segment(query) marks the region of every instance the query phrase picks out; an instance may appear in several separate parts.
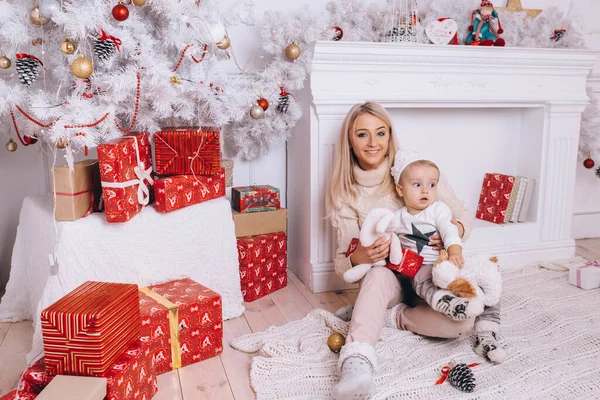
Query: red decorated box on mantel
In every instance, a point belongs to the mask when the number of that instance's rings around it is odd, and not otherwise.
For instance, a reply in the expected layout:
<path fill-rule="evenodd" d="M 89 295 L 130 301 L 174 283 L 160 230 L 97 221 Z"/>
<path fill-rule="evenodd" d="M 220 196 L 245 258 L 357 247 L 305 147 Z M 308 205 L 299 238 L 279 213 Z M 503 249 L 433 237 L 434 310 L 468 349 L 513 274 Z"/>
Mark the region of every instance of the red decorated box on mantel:
<path fill-rule="evenodd" d="M 159 175 L 211 175 L 220 173 L 221 165 L 220 130 L 216 128 L 204 127 L 200 128 L 168 128 L 156 133 L 154 138 L 155 148 L 155 172 Z"/>
<path fill-rule="evenodd" d="M 245 302 L 250 302 L 282 288 L 287 285 L 287 239 L 285 231 L 267 234 L 237 238 L 238 256 L 240 268 L 240 277 L 242 294 Z"/>
<path fill-rule="evenodd" d="M 149 343 L 137 340 L 127 348 L 125 352 L 102 377 L 107 378 L 107 395 L 106 400 L 151 400 L 158 390 L 157 375 L 152 365 L 152 355 L 150 349 Z"/>
<path fill-rule="evenodd" d="M 402 261 L 397 265 L 386 260 L 386 267 L 403 275 L 412 279 L 421 267 L 423 263 L 424 259 L 422 256 L 411 250 L 402 248 Z M 359 243 L 359 238 L 353 238 L 350 243 L 346 253 L 346 257 L 349 257 L 356 249 Z"/>
<path fill-rule="evenodd" d="M 148 204 L 150 200 L 152 163 L 149 136 L 147 132 L 126 135 L 118 139 L 101 144 L 97 146 L 101 182 L 103 190 L 103 197 L 107 222 L 113 223 L 127 221 L 140 212 L 144 205 Z"/>
<path fill-rule="evenodd" d="M 508 207 L 514 183 L 515 177 L 501 174 L 494 174 L 486 173 L 484 178 L 476 215 L 476 218 L 499 224 L 504 223 L 506 211 Z"/>
<path fill-rule="evenodd" d="M 220 295 L 208 288 L 188 278 L 140 289 L 140 306 L 142 315 L 141 326 L 142 324 L 141 340 L 149 343 L 152 356 L 152 363 L 157 375 L 216 356 L 222 352 L 223 325 L 222 320 L 222 304 Z"/>
<path fill-rule="evenodd" d="M 280 209 L 280 193 L 279 189 L 269 185 L 253 185 L 255 186 L 233 187 L 231 190 L 231 196 L 232 208 L 241 213 L 246 213 L 270 211 L 274 211 Z"/>
<path fill-rule="evenodd" d="M 102 376 L 134 341 L 140 338 L 140 314 L 138 288 L 136 284 L 129 284 L 87 281 L 41 312 L 41 320 L 46 370 L 51 375 L 61 374 L 67 375 Z"/>
<path fill-rule="evenodd" d="M 225 196 L 225 172 L 222 167 L 220 173 L 210 176 L 205 176 L 199 175 L 195 176 L 187 175 L 182 175 L 165 178 L 156 179 L 154 184 L 155 194 L 155 209 L 160 212 L 169 212 L 206 201 Z"/>

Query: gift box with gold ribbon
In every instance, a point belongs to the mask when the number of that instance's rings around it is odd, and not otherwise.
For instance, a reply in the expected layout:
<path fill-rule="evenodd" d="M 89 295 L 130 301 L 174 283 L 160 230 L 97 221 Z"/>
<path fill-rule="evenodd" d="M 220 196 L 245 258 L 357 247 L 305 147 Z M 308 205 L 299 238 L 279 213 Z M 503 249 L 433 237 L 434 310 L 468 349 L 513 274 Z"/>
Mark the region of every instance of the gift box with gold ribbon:
<path fill-rule="evenodd" d="M 142 324 L 141 340 L 149 342 L 153 367 L 158 375 L 220 354 L 223 350 L 222 343 L 223 331 L 221 298 L 219 294 L 188 278 L 140 289 L 140 305 L 142 317 Z"/>

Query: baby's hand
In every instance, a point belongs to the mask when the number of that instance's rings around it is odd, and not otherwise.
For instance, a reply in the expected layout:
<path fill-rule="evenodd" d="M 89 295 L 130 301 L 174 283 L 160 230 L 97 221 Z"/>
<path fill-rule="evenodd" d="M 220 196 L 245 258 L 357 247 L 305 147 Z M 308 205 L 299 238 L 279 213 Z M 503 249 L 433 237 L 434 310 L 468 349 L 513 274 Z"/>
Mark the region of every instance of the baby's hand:
<path fill-rule="evenodd" d="M 462 255 L 463 254 L 457 254 L 453 255 L 449 255 L 448 260 L 449 261 L 459 268 L 462 268 L 464 265 L 464 259 Z"/>

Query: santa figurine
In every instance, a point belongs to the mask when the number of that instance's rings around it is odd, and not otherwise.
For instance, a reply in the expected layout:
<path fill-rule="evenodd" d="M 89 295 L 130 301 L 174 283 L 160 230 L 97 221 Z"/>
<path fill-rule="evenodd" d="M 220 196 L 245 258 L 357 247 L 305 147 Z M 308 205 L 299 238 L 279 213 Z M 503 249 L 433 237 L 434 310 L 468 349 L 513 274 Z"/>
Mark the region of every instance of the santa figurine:
<path fill-rule="evenodd" d="M 496 46 L 505 46 L 505 40 L 499 36 L 504 32 L 501 26 L 498 14 L 490 0 L 483 0 L 479 9 L 473 11 L 472 16 L 471 26 L 469 26 L 469 34 L 467 40 L 467 45 Z"/>

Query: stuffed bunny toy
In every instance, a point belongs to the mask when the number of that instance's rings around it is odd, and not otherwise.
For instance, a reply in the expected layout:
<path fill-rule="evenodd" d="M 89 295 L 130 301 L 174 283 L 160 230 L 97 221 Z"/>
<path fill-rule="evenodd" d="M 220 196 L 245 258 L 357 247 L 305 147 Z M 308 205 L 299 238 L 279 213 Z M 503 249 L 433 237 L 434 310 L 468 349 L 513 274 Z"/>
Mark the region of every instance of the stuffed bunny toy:
<path fill-rule="evenodd" d="M 387 240 L 391 240 L 389 259 L 392 264 L 399 264 L 402 259 L 402 254 L 401 245 L 398 236 L 393 233 L 393 223 L 391 223 L 394 217 L 394 213 L 390 210 L 382 208 L 375 208 L 366 217 L 362 225 L 359 237 L 361 245 L 365 247 L 371 246 L 378 238 L 383 237 Z M 344 281 L 351 283 L 360 281 L 373 266 L 385 266 L 386 262 L 384 259 L 373 264 L 359 264 L 344 273 Z"/>
<path fill-rule="evenodd" d="M 460 297 L 477 297 L 484 301 L 485 306 L 492 306 L 499 302 L 502 288 L 502 279 L 496 257 L 490 257 L 484 254 L 478 254 L 465 257 L 464 267 L 460 268 L 447 260 L 448 256 L 446 250 L 440 251 L 440 258 L 434 263 L 434 267 L 432 271 L 432 279 L 434 284 L 443 289 L 448 289 Z"/>

